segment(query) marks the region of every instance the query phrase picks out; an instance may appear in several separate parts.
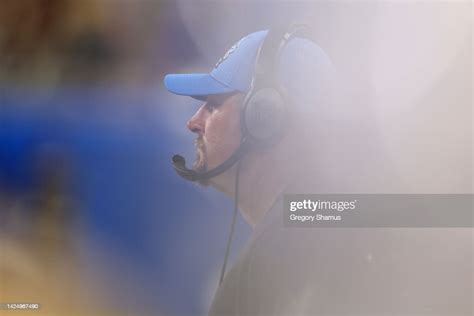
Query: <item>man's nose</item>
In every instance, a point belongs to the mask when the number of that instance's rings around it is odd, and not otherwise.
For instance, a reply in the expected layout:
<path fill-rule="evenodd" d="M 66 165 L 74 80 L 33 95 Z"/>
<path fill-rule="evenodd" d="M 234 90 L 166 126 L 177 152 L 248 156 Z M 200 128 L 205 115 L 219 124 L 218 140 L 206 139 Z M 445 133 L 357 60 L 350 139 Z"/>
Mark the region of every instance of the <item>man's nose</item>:
<path fill-rule="evenodd" d="M 198 111 L 188 120 L 187 125 L 188 129 L 192 132 L 198 134 L 203 134 L 204 130 L 206 115 L 205 104 L 198 109 Z"/>

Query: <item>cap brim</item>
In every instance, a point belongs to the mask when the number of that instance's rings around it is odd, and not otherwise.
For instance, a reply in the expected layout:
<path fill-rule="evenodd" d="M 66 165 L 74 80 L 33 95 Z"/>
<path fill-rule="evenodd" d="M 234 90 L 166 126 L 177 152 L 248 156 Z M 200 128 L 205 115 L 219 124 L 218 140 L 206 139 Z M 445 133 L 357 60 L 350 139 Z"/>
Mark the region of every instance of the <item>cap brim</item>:
<path fill-rule="evenodd" d="M 234 92 L 235 90 L 228 87 L 215 79 L 210 74 L 204 73 L 199 74 L 170 74 L 165 76 L 164 81 L 165 87 L 171 92 L 175 94 L 189 96 L 201 100 L 205 99 L 208 95 Z"/>

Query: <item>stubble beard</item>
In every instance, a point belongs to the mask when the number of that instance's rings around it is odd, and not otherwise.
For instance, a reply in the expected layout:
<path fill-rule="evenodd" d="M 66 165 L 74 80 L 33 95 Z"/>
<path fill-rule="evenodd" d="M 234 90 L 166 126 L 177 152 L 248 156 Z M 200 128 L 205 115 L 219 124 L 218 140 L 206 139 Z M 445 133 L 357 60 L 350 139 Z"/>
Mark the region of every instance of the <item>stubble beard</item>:
<path fill-rule="evenodd" d="M 194 142 L 196 150 L 196 158 L 193 164 L 193 165 L 192 169 L 198 172 L 203 172 L 207 171 L 207 157 L 206 150 L 202 136 L 199 136 Z M 209 180 L 200 180 L 196 182 L 201 185 L 206 187 L 210 185 Z"/>

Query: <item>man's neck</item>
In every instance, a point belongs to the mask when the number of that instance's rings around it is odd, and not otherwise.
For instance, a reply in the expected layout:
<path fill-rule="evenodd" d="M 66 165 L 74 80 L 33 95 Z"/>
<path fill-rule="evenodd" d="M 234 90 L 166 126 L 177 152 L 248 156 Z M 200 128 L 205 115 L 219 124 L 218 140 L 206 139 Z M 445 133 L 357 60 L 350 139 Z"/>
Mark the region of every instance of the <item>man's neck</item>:
<path fill-rule="evenodd" d="M 263 219 L 265 214 L 272 206 L 276 200 L 283 192 L 291 179 L 287 176 L 282 168 L 277 168 L 270 162 L 262 167 L 251 163 L 247 165 L 244 159 L 240 175 L 239 186 L 239 205 L 241 213 L 246 222 L 253 228 Z"/>
<path fill-rule="evenodd" d="M 287 162 L 293 160 L 291 155 L 292 151 L 287 144 L 280 142 L 278 148 L 273 148 L 269 150 L 263 150 L 256 152 L 250 152 L 242 158 L 239 179 L 239 192 L 238 203 L 241 214 L 248 224 L 254 228 L 263 218 L 266 213 L 272 206 L 277 199 L 285 190 L 297 177 L 296 169 L 299 165 Z M 231 198 L 235 198 L 235 179 L 237 167 L 235 164 L 230 170 L 212 179 L 211 180 L 211 185 Z"/>

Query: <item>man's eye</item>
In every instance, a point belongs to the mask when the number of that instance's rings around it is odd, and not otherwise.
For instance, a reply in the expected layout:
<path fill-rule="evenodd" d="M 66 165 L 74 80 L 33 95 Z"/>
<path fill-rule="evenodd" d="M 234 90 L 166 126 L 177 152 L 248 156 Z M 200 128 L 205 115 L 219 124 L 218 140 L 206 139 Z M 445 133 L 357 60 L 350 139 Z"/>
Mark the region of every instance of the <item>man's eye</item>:
<path fill-rule="evenodd" d="M 209 112 L 213 112 L 217 107 L 217 104 L 216 104 L 212 102 L 208 102 L 206 105 L 206 107 Z"/>

